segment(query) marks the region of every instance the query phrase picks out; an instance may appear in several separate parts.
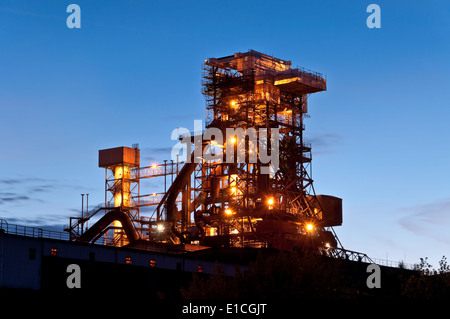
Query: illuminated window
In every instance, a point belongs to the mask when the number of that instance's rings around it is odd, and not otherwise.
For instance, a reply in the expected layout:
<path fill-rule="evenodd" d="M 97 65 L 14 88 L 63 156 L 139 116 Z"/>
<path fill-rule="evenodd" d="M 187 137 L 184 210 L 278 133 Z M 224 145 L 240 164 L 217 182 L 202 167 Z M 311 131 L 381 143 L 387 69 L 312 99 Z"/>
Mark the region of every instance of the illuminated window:
<path fill-rule="evenodd" d="M 131 258 L 132 257 L 126 257 L 126 264 L 131 264 L 132 263 Z"/>
<path fill-rule="evenodd" d="M 150 260 L 150 267 L 153 267 L 151 268 L 156 267 L 156 261 L 154 260 Z"/>
<path fill-rule="evenodd" d="M 57 252 L 58 252 L 57 248 L 51 248 L 51 253 L 50 251 L 51 256 L 57 256 Z"/>

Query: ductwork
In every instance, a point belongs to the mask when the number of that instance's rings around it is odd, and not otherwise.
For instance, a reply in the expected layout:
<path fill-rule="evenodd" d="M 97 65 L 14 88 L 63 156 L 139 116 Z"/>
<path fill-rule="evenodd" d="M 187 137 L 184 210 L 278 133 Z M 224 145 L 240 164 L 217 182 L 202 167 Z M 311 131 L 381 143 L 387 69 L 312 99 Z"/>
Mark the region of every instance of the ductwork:
<path fill-rule="evenodd" d="M 90 242 L 105 230 L 111 223 L 118 220 L 121 224 L 129 241 L 133 242 L 139 239 L 139 235 L 135 229 L 133 225 L 127 212 L 116 209 L 110 211 L 106 214 L 84 233 L 79 237 L 78 241 L 83 242 Z"/>

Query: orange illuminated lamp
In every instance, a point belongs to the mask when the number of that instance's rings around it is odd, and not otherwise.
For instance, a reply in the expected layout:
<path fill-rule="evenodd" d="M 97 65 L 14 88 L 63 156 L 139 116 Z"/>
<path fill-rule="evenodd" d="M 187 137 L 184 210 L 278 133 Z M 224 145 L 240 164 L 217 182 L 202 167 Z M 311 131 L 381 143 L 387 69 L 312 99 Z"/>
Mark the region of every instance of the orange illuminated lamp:
<path fill-rule="evenodd" d="M 158 224 L 156 227 L 157 232 L 161 233 L 162 232 L 166 229 L 165 228 L 163 224 Z"/>
<path fill-rule="evenodd" d="M 273 208 L 274 203 L 274 199 L 272 197 L 268 199 L 267 202 L 269 210 L 272 210 Z"/>
<path fill-rule="evenodd" d="M 310 232 L 314 230 L 314 225 L 311 223 L 307 223 L 306 225 L 306 229 L 309 233 Z"/>

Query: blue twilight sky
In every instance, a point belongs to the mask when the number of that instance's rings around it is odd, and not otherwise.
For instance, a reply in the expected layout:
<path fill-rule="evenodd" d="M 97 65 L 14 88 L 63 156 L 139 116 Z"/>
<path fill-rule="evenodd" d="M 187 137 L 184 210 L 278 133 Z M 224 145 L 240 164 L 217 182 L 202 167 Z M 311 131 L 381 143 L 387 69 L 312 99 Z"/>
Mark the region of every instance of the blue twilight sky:
<path fill-rule="evenodd" d="M 292 61 L 294 66 L 301 66 L 324 73 L 328 81 L 328 91 L 310 96 L 306 136 L 313 144 L 313 171 L 316 193 L 342 197 L 344 206 L 344 225 L 335 229 L 345 248 L 367 253 L 371 257 L 418 263 L 420 257 L 428 257 L 435 268 L 442 255 L 450 256 L 450 108 L 450 3 L 446 1 L 355 1 L 160 1 L 128 0 L 106 1 L 45 0 L 35 1 L 0 0 L 0 217 L 19 224 L 61 227 L 81 210 L 81 193 L 89 193 L 90 206 L 104 201 L 104 171 L 97 167 L 97 149 L 140 144 L 143 165 L 168 159 L 174 142 L 169 137 L 175 127 L 193 128 L 194 120 L 205 118 L 205 103 L 201 93 L 201 63 L 206 58 L 223 56 L 252 49 Z M 77 3 L 81 9 L 81 29 L 70 29 L 66 27 L 67 5 Z M 366 8 L 372 2 L 381 6 L 381 29 L 368 29 Z M 154 184 L 149 183 L 140 193 L 152 193 Z"/>

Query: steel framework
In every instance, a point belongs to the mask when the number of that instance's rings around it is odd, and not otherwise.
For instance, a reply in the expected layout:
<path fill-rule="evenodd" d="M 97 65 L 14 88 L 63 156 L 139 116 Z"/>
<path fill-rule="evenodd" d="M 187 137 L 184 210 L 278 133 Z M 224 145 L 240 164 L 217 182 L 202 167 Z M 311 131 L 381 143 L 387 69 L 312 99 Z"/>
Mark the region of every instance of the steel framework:
<path fill-rule="evenodd" d="M 202 69 L 202 92 L 206 102 L 206 131 L 189 137 L 189 148 L 194 150 L 181 166 L 167 163 L 140 168 L 138 160 L 132 165 L 123 162 L 100 166 L 106 168 L 105 189 L 105 205 L 97 210 L 122 218 L 118 211 L 125 211 L 134 229 L 124 229 L 124 225 L 117 223 L 105 229 L 105 222 L 92 226 L 99 234 L 111 229 L 127 241 L 111 240 L 114 245 L 131 244 L 129 236 L 148 243 L 206 247 L 270 247 L 285 249 L 309 250 L 339 256 L 343 248 L 332 228 L 342 224 L 342 200 L 332 196 L 316 195 L 311 174 L 311 145 L 304 141 L 305 120 L 308 116 L 308 98 L 310 94 L 326 90 L 326 80 L 322 74 L 301 68 L 292 68 L 291 62 L 251 50 L 220 58 L 211 58 L 204 61 Z M 140 181 L 144 178 L 164 177 L 164 192 L 140 195 Z M 73 239 L 88 241 L 98 238 L 94 231 L 85 236 L 74 231 L 81 220 L 75 219 L 69 228 Z M 153 213 L 148 216 L 141 216 L 139 209 L 145 206 L 153 207 Z M 172 177 L 170 183 L 166 183 L 168 175 Z M 84 219 L 94 215 L 87 213 Z"/>

